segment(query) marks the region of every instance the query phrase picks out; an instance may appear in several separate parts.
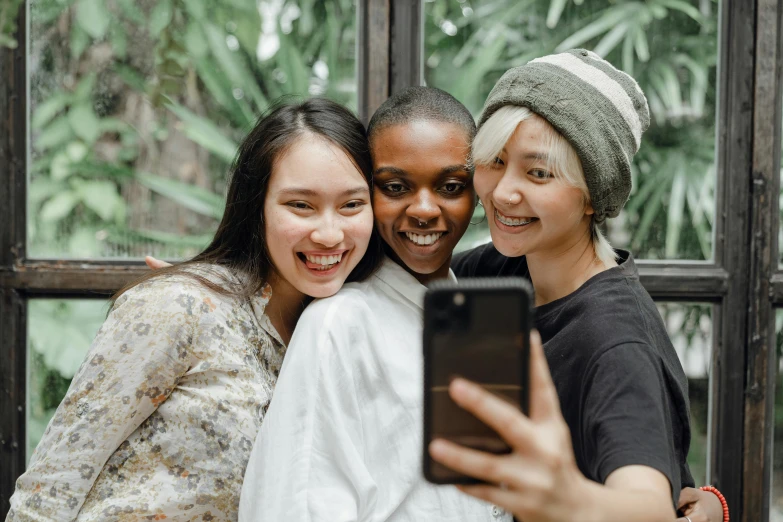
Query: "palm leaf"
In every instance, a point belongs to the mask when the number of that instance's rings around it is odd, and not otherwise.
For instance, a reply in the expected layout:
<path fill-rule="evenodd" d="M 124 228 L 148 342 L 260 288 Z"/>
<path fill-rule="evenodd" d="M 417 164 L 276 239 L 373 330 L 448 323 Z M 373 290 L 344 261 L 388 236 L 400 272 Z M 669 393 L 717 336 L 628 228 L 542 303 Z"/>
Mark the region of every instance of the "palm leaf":
<path fill-rule="evenodd" d="M 200 214 L 217 219 L 221 219 L 224 207 L 224 198 L 205 189 L 176 180 L 145 173 L 139 173 L 136 178 L 140 183 L 151 190 L 176 202 L 188 209 Z"/>

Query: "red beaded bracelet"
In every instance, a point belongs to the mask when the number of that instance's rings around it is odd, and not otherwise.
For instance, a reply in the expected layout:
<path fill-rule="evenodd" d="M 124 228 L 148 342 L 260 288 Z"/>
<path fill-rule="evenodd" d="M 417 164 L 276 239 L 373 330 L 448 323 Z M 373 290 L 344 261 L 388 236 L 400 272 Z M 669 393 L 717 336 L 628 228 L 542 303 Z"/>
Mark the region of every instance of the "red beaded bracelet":
<path fill-rule="evenodd" d="M 722 506 L 723 512 L 723 522 L 729 522 L 729 511 L 727 503 L 724 496 L 720 492 L 718 489 L 712 486 L 704 486 L 699 488 L 700 490 L 705 491 L 709 491 L 717 496 Z"/>

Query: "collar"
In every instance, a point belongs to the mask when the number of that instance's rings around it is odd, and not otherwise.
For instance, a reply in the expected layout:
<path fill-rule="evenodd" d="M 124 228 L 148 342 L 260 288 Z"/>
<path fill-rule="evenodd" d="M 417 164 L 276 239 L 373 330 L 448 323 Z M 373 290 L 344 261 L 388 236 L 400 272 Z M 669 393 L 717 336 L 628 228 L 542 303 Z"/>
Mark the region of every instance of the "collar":
<path fill-rule="evenodd" d="M 380 268 L 373 276 L 381 281 L 393 291 L 400 295 L 419 309 L 423 309 L 424 298 L 427 288 L 401 266 L 386 256 Z M 453 282 L 458 281 L 453 271 L 449 269 L 448 279 Z"/>
<path fill-rule="evenodd" d="M 221 286 L 227 286 L 231 289 L 237 290 L 248 285 L 248 277 L 243 273 L 233 270 L 226 266 L 215 264 L 202 263 L 202 264 L 191 265 L 188 270 L 196 273 Z M 282 346 L 286 347 L 280 336 L 265 313 L 265 309 L 272 295 L 272 288 L 268 283 L 264 285 L 261 291 L 252 296 L 246 301 L 250 306 L 251 311 L 259 326 L 273 339 Z"/>
<path fill-rule="evenodd" d="M 266 282 L 261 292 L 257 294 L 250 299 L 250 305 L 254 315 L 260 327 L 273 339 L 281 346 L 286 346 L 279 334 L 271 322 L 267 314 L 265 313 L 265 309 L 272 295 L 272 287 Z"/>

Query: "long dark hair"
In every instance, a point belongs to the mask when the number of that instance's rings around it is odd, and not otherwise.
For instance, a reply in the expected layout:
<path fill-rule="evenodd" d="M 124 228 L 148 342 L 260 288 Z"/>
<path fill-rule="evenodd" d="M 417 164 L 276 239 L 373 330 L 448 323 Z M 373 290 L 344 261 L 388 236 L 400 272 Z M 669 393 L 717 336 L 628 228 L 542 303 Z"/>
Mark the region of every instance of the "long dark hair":
<path fill-rule="evenodd" d="M 272 170 L 276 162 L 302 134 L 311 133 L 327 139 L 342 149 L 359 169 L 372 190 L 372 164 L 364 126 L 350 111 L 335 102 L 321 98 L 313 98 L 300 103 L 277 105 L 262 116 L 240 145 L 232 166 L 224 214 L 212 241 L 203 251 L 191 259 L 173 266 L 155 270 L 125 286 L 113 296 L 112 301 L 131 288 L 152 278 L 175 274 L 191 277 L 213 290 L 222 294 L 247 298 L 261 291 L 274 267 L 268 254 L 265 232 L 264 203 Z M 348 282 L 362 280 L 370 276 L 380 264 L 383 255 L 378 234 L 373 230 L 367 252 L 348 277 Z M 187 268 L 193 264 L 219 265 L 242 277 L 242 284 L 237 286 L 236 281 L 229 281 L 215 270 L 215 274 L 225 284 L 218 284 Z"/>

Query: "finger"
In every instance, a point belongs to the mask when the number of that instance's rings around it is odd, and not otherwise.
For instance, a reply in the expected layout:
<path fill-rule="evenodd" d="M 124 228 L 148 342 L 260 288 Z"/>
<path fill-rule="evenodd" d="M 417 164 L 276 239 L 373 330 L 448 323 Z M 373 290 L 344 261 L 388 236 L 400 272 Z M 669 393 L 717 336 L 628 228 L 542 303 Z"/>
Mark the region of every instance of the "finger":
<path fill-rule="evenodd" d="M 678 502 L 677 508 L 681 509 L 685 506 L 694 503 L 698 500 L 698 495 L 697 490 L 693 488 L 688 488 L 686 487 L 681 490 Z"/>
<path fill-rule="evenodd" d="M 690 522 L 710 522 L 710 518 L 703 512 L 699 510 L 694 510 L 693 507 L 681 511 L 683 514 L 683 516 L 676 520 L 683 522 L 688 522 L 690 519 Z"/>
<path fill-rule="evenodd" d="M 559 401 L 556 389 L 552 380 L 551 375 L 541 341 L 540 336 L 537 331 L 532 331 L 530 339 L 530 417 L 535 420 L 546 419 L 561 415 Z"/>
<path fill-rule="evenodd" d="M 429 444 L 429 455 L 436 461 L 456 471 L 474 478 L 493 483 L 516 484 L 517 476 L 504 457 L 472 449 L 441 439 L 437 439 Z"/>
<path fill-rule="evenodd" d="M 167 267 L 172 266 L 171 264 L 153 257 L 151 256 L 145 256 L 145 262 L 150 269 L 158 269 Z"/>
<path fill-rule="evenodd" d="M 449 390 L 450 397 L 461 407 L 495 430 L 507 443 L 514 447 L 522 446 L 532 436 L 530 422 L 518 408 L 493 394 L 476 384 L 461 378 L 456 378 L 450 383 Z"/>
<path fill-rule="evenodd" d="M 517 507 L 520 502 L 520 494 L 515 491 L 504 489 L 491 485 L 479 485 L 463 486 L 461 485 L 456 487 L 464 493 L 485 501 L 499 506 L 510 512 L 515 513 L 518 511 Z"/>

